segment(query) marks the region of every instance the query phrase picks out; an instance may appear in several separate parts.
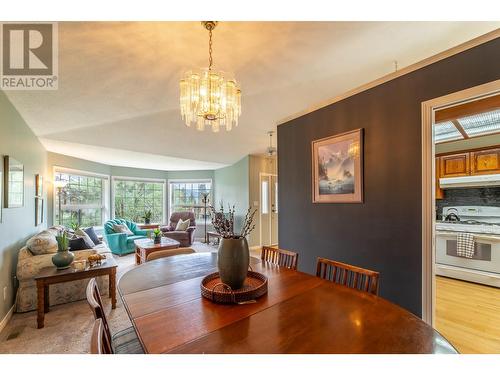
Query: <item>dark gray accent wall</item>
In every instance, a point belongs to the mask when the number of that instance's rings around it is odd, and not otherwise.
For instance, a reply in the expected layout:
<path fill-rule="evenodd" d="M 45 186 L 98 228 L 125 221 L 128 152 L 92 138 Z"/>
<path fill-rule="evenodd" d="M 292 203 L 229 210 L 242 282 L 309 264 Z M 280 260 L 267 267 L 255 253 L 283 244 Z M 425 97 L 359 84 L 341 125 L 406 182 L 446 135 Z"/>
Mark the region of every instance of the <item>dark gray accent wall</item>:
<path fill-rule="evenodd" d="M 324 257 L 376 270 L 381 273 L 380 295 L 421 316 L 421 181 L 421 102 L 495 80 L 500 79 L 500 38 L 445 59 L 278 126 L 278 167 L 280 204 L 279 227 L 279 247 L 299 251 L 299 270 L 313 274 L 317 256 Z M 311 141 L 358 128 L 364 128 L 364 204 L 313 204 L 311 197 Z"/>

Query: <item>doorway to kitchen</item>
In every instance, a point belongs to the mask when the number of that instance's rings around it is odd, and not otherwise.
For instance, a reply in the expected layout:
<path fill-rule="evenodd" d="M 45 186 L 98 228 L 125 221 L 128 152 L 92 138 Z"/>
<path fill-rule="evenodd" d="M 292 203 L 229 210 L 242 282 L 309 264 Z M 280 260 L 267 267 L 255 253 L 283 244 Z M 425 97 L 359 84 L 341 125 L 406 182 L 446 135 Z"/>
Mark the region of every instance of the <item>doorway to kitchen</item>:
<path fill-rule="evenodd" d="M 499 80 L 422 103 L 423 204 L 422 209 L 423 227 L 423 278 L 422 313 L 423 319 L 440 331 L 462 353 L 500 353 L 500 84 Z"/>

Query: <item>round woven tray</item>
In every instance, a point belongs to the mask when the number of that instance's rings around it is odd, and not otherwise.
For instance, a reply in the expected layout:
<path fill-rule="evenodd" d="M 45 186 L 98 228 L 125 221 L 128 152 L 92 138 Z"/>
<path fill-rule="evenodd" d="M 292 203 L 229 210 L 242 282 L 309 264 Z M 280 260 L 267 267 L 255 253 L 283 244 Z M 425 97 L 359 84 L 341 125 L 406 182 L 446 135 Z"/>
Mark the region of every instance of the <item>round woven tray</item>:
<path fill-rule="evenodd" d="M 201 282 L 201 292 L 202 296 L 214 302 L 226 304 L 251 302 L 267 293 L 268 287 L 267 277 L 260 273 L 252 271 L 248 271 L 247 277 L 242 288 L 233 291 L 228 285 L 222 283 L 218 272 L 207 275 Z"/>

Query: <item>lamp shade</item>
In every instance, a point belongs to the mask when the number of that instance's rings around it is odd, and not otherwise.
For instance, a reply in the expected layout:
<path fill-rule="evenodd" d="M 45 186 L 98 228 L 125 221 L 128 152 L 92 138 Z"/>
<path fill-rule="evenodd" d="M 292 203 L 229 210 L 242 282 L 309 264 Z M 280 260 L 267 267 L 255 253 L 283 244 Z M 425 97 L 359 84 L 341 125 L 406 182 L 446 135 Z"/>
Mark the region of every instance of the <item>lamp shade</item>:
<path fill-rule="evenodd" d="M 68 183 L 67 181 L 61 180 L 55 180 L 53 184 L 54 184 L 54 188 L 59 188 L 57 189 L 61 188 L 61 189 L 65 187 Z"/>

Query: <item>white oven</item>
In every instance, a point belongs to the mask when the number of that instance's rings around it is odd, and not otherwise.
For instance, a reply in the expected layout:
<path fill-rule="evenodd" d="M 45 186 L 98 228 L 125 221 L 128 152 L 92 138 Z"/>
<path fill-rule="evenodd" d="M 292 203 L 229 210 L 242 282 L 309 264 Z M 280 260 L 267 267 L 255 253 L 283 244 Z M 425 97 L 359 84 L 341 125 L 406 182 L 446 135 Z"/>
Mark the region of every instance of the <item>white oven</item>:
<path fill-rule="evenodd" d="M 482 206 L 456 206 L 454 207 L 444 207 L 442 214 L 449 221 L 436 221 L 436 229 L 435 274 L 488 285 L 500 287 L 500 207 Z M 471 259 L 457 255 L 457 236 L 460 232 L 473 234 L 475 243 L 475 250 Z"/>

